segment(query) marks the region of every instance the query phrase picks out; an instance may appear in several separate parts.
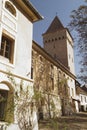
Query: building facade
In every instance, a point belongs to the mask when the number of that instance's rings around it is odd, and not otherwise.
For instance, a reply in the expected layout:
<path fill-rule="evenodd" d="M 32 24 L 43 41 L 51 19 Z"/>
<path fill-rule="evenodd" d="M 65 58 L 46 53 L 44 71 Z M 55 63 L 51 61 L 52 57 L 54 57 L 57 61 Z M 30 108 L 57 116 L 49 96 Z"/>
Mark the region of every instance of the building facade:
<path fill-rule="evenodd" d="M 74 56 L 73 43 L 73 39 L 68 29 L 64 27 L 57 16 L 53 19 L 53 20 L 46 32 L 43 35 L 43 40 L 44 48 L 41 48 L 34 40 L 33 43 L 32 62 L 32 76 L 34 80 L 34 85 L 35 89 L 41 93 L 44 93 L 44 100 L 46 95 L 46 101 L 44 101 L 44 104 L 41 100 L 40 103 L 41 104 L 37 106 L 41 107 L 39 109 L 38 107 L 39 119 L 41 114 L 42 118 L 50 117 L 54 116 L 67 115 L 71 114 L 74 112 L 78 112 L 78 103 L 76 95 L 75 80 L 76 80 L 74 68 Z M 53 102 L 54 106 L 56 106 L 54 110 L 52 109 L 51 102 Z M 57 100 L 56 98 L 57 96 Z"/>
<path fill-rule="evenodd" d="M 25 90 L 29 90 L 30 96 L 29 98 L 31 98 L 33 94 L 33 81 L 31 78 L 31 59 L 32 43 L 33 23 L 34 22 L 39 20 L 43 18 L 41 16 L 32 5 L 31 3 L 26 0 L 21 0 L 16 1 L 10 0 L 0 0 L 0 129 L 5 130 L 5 129 L 12 130 L 18 130 L 18 115 L 17 110 L 18 106 L 14 108 L 15 100 L 15 94 L 20 96 L 22 88 L 25 92 L 27 91 Z M 33 126 L 33 129 L 37 130 L 38 129 L 37 125 L 36 127 Z M 37 119 L 34 116 L 34 120 L 36 119 L 36 126 L 37 124 Z M 33 124 L 34 126 L 34 122 L 32 118 L 32 126 Z M 21 85 L 22 81 L 23 83 L 22 87 L 21 86 Z M 21 123 L 20 127 L 22 127 L 21 125 L 24 123 Z M 24 100 L 21 100 L 21 104 L 22 102 Z M 33 119 L 33 114 L 32 117 Z M 12 125 L 7 125 L 10 124 Z M 13 111 L 12 109 L 13 107 Z"/>
<path fill-rule="evenodd" d="M 77 104 L 78 102 L 78 108 L 79 110 L 78 111 L 86 112 L 87 110 L 87 89 L 86 85 L 82 86 L 81 85 L 80 83 L 76 81 L 76 93 L 78 101 Z"/>
<path fill-rule="evenodd" d="M 41 16 L 37 11 L 32 5 L 31 3 L 26 0 L 20 0 L 16 1 L 10 0 L 0 0 L 0 129 L 5 130 L 18 130 L 23 127 L 26 122 L 26 129 L 30 127 L 34 130 L 38 130 L 37 114 L 39 119 L 45 119 L 54 117 L 58 117 L 62 115 L 68 115 L 72 113 L 77 111 L 76 98 L 75 80 L 76 80 L 74 69 L 73 43 L 73 39 L 68 30 L 69 29 L 64 28 L 57 16 L 55 17 L 47 31 L 43 34 L 43 38 L 44 48 L 41 48 L 34 40 L 32 44 L 33 23 L 43 18 Z M 32 103 L 31 100 L 35 92 L 35 102 Z M 19 109 L 23 107 L 25 109 Z M 32 60 L 32 65 L 31 63 Z"/>
<path fill-rule="evenodd" d="M 61 63 L 61 62 L 54 60 L 54 58 L 50 55 L 34 41 L 33 42 L 32 59 L 32 77 L 34 80 L 34 88 L 41 93 L 42 93 L 42 97 L 44 97 L 39 100 L 40 105 L 39 103 L 38 108 L 38 118 L 46 118 L 53 117 L 57 116 L 58 117 L 62 115 L 68 115 L 74 113 L 72 112 L 76 112 L 76 104 L 75 99 L 76 97 L 75 82 L 76 77 L 62 64 Z"/>

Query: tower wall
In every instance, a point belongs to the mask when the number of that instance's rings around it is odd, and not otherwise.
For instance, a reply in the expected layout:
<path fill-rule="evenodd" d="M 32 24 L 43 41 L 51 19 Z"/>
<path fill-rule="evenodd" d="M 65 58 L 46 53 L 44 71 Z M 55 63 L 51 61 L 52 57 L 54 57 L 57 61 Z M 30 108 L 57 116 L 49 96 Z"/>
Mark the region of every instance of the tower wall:
<path fill-rule="evenodd" d="M 44 45 L 45 50 L 57 60 L 58 60 L 62 63 L 67 67 L 68 67 L 67 51 L 67 47 L 66 36 L 65 30 L 61 30 L 56 32 L 43 35 L 43 39 Z"/>
<path fill-rule="evenodd" d="M 59 61 L 65 66 L 74 74 L 75 74 L 74 67 L 74 58 L 73 45 L 73 41 L 71 36 L 66 28 L 62 29 L 59 30 L 54 32 L 48 33 L 43 34 L 43 38 L 44 48 L 54 59 Z"/>

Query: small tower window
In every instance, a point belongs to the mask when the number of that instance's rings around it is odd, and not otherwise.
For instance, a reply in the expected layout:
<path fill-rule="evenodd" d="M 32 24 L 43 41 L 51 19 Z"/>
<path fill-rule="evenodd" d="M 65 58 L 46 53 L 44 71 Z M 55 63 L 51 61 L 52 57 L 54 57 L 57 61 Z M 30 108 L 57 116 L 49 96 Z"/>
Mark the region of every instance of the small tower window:
<path fill-rule="evenodd" d="M 44 42 L 47 43 L 47 41 Z"/>
<path fill-rule="evenodd" d="M 10 13 L 16 17 L 16 11 L 14 7 L 10 2 L 6 1 L 5 3 L 5 7 Z"/>
<path fill-rule="evenodd" d="M 57 38 L 55 38 L 55 41 L 57 41 Z"/>
<path fill-rule="evenodd" d="M 48 41 L 50 42 L 50 38 Z"/>
<path fill-rule="evenodd" d="M 52 39 L 52 43 L 54 40 L 55 39 Z"/>
<path fill-rule="evenodd" d="M 59 37 L 59 40 L 61 40 L 61 37 Z"/>

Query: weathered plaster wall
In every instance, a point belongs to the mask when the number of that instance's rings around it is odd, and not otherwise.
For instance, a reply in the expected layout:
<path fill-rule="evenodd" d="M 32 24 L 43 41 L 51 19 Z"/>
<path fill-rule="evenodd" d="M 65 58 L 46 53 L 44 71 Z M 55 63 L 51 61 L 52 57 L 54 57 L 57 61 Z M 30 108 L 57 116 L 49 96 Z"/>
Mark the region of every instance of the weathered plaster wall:
<path fill-rule="evenodd" d="M 15 70 L 16 72 L 25 76 L 30 72 L 31 68 L 31 57 L 32 41 L 32 23 L 24 16 L 19 11 L 18 13 L 18 26 L 17 24 L 18 28 L 17 31 L 17 35 L 16 50 L 15 65 Z"/>

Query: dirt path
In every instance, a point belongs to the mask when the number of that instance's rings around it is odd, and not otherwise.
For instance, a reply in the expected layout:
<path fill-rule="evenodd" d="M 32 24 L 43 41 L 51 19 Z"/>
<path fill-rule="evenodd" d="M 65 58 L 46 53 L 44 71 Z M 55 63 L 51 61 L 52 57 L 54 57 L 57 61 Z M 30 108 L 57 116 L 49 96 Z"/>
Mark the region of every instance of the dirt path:
<path fill-rule="evenodd" d="M 40 121 L 39 126 L 39 130 L 87 130 L 87 113 L 85 114 L 79 113 L 79 114 L 74 116 L 68 117 L 62 117 L 55 120 Z"/>

